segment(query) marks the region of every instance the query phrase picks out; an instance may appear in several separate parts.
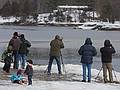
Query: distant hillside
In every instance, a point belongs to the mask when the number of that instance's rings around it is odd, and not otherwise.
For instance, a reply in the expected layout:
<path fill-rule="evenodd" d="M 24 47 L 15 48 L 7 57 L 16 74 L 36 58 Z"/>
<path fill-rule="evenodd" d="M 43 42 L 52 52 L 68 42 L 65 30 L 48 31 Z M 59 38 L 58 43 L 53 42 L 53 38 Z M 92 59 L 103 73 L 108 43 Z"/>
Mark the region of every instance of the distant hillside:
<path fill-rule="evenodd" d="M 20 1 L 18 0 L 0 0 L 0 10 L 6 2 L 9 1 L 12 3 L 13 1 L 18 2 Z"/>

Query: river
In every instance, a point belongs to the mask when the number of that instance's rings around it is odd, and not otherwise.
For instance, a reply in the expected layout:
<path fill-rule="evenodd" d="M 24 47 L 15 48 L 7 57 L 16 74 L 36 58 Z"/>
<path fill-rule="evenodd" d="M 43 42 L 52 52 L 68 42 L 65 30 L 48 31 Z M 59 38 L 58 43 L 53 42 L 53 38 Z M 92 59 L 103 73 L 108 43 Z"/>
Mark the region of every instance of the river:
<path fill-rule="evenodd" d="M 30 41 L 32 44 L 32 46 L 30 50 L 31 56 L 29 57 L 33 59 L 35 64 L 48 64 L 49 54 L 49 44 L 52 39 L 54 39 L 54 36 L 58 34 L 59 35 L 62 37 L 65 45 L 65 49 L 62 50 L 63 59 L 65 64 L 80 64 L 80 57 L 77 52 L 81 45 L 83 45 L 86 38 L 89 37 L 92 39 L 93 43 L 93 44 L 96 48 L 98 52 L 98 54 L 94 59 L 93 68 L 101 69 L 101 63 L 99 50 L 103 45 L 103 43 L 105 39 L 109 39 L 112 43 L 116 50 L 116 53 L 113 58 L 113 67 L 115 70 L 120 72 L 120 51 L 120 31 L 99 31 L 83 30 L 83 31 L 79 29 L 74 29 L 71 27 L 64 27 L 46 26 L 12 26 L 1 25 L 0 28 L 0 54 L 4 51 L 7 46 L 8 43 L 11 38 L 13 33 L 17 31 L 18 32 L 21 34 L 25 34 L 26 39 Z"/>

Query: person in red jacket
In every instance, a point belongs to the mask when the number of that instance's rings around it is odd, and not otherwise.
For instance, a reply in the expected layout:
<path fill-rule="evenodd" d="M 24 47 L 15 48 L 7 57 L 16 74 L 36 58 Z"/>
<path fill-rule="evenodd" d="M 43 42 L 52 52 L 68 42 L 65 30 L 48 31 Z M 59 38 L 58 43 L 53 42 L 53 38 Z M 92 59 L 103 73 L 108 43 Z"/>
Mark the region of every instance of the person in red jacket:
<path fill-rule="evenodd" d="M 33 66 L 33 61 L 31 60 L 26 61 L 29 63 L 27 65 L 24 73 L 28 76 L 28 85 L 32 85 L 32 79 L 33 73 L 33 69 L 32 64 Z"/>

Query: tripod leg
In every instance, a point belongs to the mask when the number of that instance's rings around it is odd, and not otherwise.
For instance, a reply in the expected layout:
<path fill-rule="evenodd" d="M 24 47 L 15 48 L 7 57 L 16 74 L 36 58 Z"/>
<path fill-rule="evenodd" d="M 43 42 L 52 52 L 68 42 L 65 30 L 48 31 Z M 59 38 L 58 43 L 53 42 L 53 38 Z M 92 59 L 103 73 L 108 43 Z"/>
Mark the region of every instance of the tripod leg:
<path fill-rule="evenodd" d="M 61 63 L 62 61 L 63 72 L 65 72 L 66 75 L 66 72 L 63 60 L 62 55 L 61 56 Z"/>
<path fill-rule="evenodd" d="M 117 76 L 116 76 L 114 68 L 111 69 L 113 69 L 113 73 L 116 79 L 116 81 L 118 81 Z"/>
<path fill-rule="evenodd" d="M 97 79 L 99 75 L 102 70 L 102 66 L 99 72 L 95 78 L 95 81 Z"/>

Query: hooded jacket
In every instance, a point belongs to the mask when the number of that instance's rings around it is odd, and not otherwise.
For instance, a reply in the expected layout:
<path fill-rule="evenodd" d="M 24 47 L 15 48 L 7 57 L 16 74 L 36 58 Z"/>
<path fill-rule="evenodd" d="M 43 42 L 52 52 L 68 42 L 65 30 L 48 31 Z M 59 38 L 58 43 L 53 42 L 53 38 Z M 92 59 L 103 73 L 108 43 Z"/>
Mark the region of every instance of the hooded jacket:
<path fill-rule="evenodd" d="M 32 46 L 31 45 L 31 43 L 27 40 L 25 39 L 23 34 L 22 33 L 20 38 L 21 42 L 19 50 L 19 53 L 22 54 L 27 54 L 28 52 L 28 47 Z"/>
<path fill-rule="evenodd" d="M 93 55 L 94 57 L 97 53 L 95 47 L 92 46 L 92 42 L 90 38 L 87 38 L 84 45 L 80 47 L 79 51 L 78 52 L 80 56 L 81 54 L 81 63 L 88 64 L 92 64 L 93 62 Z"/>
<path fill-rule="evenodd" d="M 115 49 L 114 48 L 110 42 L 109 40 L 105 40 L 104 45 L 105 46 L 100 49 L 102 62 L 105 63 L 111 63 L 112 61 L 112 54 L 116 53 L 115 52 Z"/>

